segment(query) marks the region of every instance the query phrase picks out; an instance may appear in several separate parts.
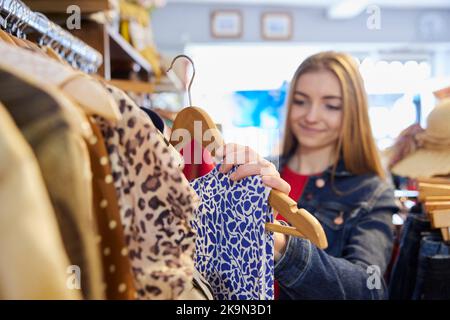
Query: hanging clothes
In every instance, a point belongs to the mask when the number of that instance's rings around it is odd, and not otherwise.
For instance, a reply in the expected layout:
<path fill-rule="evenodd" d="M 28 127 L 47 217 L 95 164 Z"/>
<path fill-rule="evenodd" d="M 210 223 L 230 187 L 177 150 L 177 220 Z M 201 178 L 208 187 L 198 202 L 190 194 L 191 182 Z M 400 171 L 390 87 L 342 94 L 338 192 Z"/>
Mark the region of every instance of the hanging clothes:
<path fill-rule="evenodd" d="M 31 51 L 18 47 L 14 47 L 0 41 L 0 65 L 3 69 L 8 70 L 12 69 L 22 75 L 34 80 L 38 83 L 57 86 L 59 88 L 88 114 L 91 115 L 95 114 L 109 119 L 116 120 L 120 118 L 118 107 L 115 102 L 100 82 L 93 78 L 81 72 L 75 70 L 58 62 Z"/>
<path fill-rule="evenodd" d="M 411 300 L 446 299 L 450 298 L 450 263 L 450 245 L 444 242 L 439 231 L 431 228 L 431 223 L 425 213 L 416 213 L 410 212 L 403 226 L 398 257 L 394 264 L 390 279 L 389 287 L 390 299 L 395 300 Z"/>
<path fill-rule="evenodd" d="M 100 131 L 95 129 L 95 124 L 89 121 L 85 113 L 91 114 L 96 111 L 110 119 L 116 117 L 113 112 L 116 107 L 118 112 L 118 108 L 114 100 L 103 86 L 99 83 L 81 73 L 77 73 L 45 57 L 38 57 L 31 53 L 4 46 L 0 46 L 4 59 L 3 68 L 13 69 L 40 82 L 45 79 L 58 86 L 75 101 L 82 104 L 83 110 L 79 109 L 84 117 L 81 130 L 88 131 L 83 134 L 88 148 L 93 172 L 92 188 L 94 200 L 93 212 L 95 221 L 99 228 L 98 238 L 102 247 L 102 251 L 111 252 L 110 254 L 102 255 L 102 262 L 107 299 L 135 299 L 135 291 L 128 257 L 123 255 L 119 252 L 125 245 L 123 233 L 120 228 L 110 229 L 110 221 L 115 221 L 120 226 L 120 216 L 118 212 L 116 193 L 113 184 L 104 182 L 110 174 L 109 163 L 106 163 L 107 153 L 102 157 L 105 148 Z M 65 118 L 73 124 L 77 122 L 79 115 L 72 113 Z M 6 67 L 6 63 L 19 60 L 23 61 L 19 64 Z M 104 199 L 109 200 L 109 205 L 104 207 Z M 97 163 L 102 159 L 102 165 Z"/>
<path fill-rule="evenodd" d="M 183 171 L 184 174 L 189 181 L 191 181 L 195 179 L 205 175 L 213 170 L 215 166 L 211 154 L 198 143 L 193 139 L 190 144 L 186 145 L 180 152 L 183 156 L 184 161 L 185 165 Z"/>
<path fill-rule="evenodd" d="M 229 175 L 233 173 L 237 167 L 233 168 L 228 174 L 219 173 L 218 166 L 207 175 L 190 182 L 193 188 L 201 199 L 201 203 L 195 213 L 193 227 L 197 233 L 195 257 L 195 266 L 211 285 L 216 299 L 227 300 L 273 299 L 274 275 L 274 241 L 273 234 L 265 231 L 265 222 L 273 222 L 273 214 L 268 202 L 270 190 L 262 182 L 260 176 L 247 177 L 238 182 L 234 182 L 229 179 Z"/>
<path fill-rule="evenodd" d="M 106 291 L 106 298 L 109 300 L 130 300 L 136 298 L 136 292 L 133 279 L 130 262 L 127 254 L 123 254 L 122 249 L 126 247 L 124 235 L 120 216 L 116 191 L 112 182 L 112 172 L 104 140 L 102 135 L 100 129 L 93 118 L 89 118 L 89 122 L 93 133 L 87 144 L 89 152 L 92 171 L 93 203 L 94 213 L 99 231 L 99 239 L 101 247 L 102 257 L 103 273 L 105 277 Z"/>
<path fill-rule="evenodd" d="M 103 279 L 99 249 L 95 239 L 97 232 L 95 224 L 92 218 L 92 194 L 91 177 L 89 157 L 86 145 L 80 135 L 74 133 L 60 103 L 69 102 L 61 98 L 61 94 L 50 87 L 46 88 L 37 84 L 30 79 L 24 80 L 16 74 L 0 70 L 0 99 L 3 103 L 27 141 L 30 145 L 38 161 L 56 216 L 66 251 L 71 263 L 81 269 L 81 289 L 85 298 L 90 299 L 103 299 L 104 295 L 102 285 Z"/>
<path fill-rule="evenodd" d="M 191 286 L 193 273 L 194 234 L 190 226 L 196 199 L 195 194 L 182 174 L 182 159 L 154 126 L 149 118 L 123 91 L 111 86 L 106 86 L 120 107 L 121 120 L 116 123 L 112 123 L 100 117 L 95 118 L 102 131 L 111 163 L 113 179 L 118 197 L 120 214 L 139 299 L 177 299 Z"/>
<path fill-rule="evenodd" d="M 212 288 L 204 277 L 194 268 L 193 279 L 191 284 L 187 286 L 187 290 L 185 290 L 183 294 L 179 296 L 179 300 L 214 300 L 213 292 Z"/>
<path fill-rule="evenodd" d="M 158 114 L 152 110 L 148 108 L 142 107 L 140 107 L 149 117 L 156 128 L 163 134 L 164 134 L 165 127 L 164 122 Z"/>
<path fill-rule="evenodd" d="M 391 300 L 411 300 L 414 292 L 416 278 L 418 267 L 418 259 L 420 248 L 421 234 L 431 231 L 431 224 L 424 213 L 410 213 L 405 221 L 401 235 L 399 254 L 393 266 L 389 283 L 389 296 Z"/>
<path fill-rule="evenodd" d="M 445 255 L 438 255 L 430 256 L 426 257 L 426 261 L 427 271 L 423 280 L 423 286 L 422 290 L 421 299 L 426 300 L 448 300 L 450 297 L 450 255 L 449 254 Z"/>
<path fill-rule="evenodd" d="M 436 271 L 443 269 L 433 267 L 433 270 L 430 275 L 430 267 L 434 265 L 437 260 L 441 266 L 445 266 L 445 262 L 448 269 L 449 268 L 450 256 L 450 246 L 443 241 L 441 234 L 436 233 L 432 233 L 423 237 L 420 242 L 420 248 L 418 258 L 418 266 L 414 290 L 412 300 L 423 300 L 427 295 L 437 300 L 440 294 L 440 299 L 444 299 L 448 300 L 450 297 L 447 293 L 450 293 L 450 284 L 448 280 L 447 272 L 442 274 L 440 286 L 434 288 L 434 290 L 427 285 L 427 291 L 425 296 L 424 288 L 424 284 L 427 278 L 436 278 Z M 437 291 L 439 287 L 440 291 Z"/>
<path fill-rule="evenodd" d="M 72 290 L 66 285 L 67 277 L 67 269 L 70 265 L 60 234 L 53 209 L 36 160 L 31 149 L 28 145 L 3 105 L 0 104 L 0 174 L 1 178 L 0 189 L 0 225 L 2 229 L 0 233 L 0 250 L 2 258 L 0 262 L 0 299 L 81 299 L 80 290 Z"/>

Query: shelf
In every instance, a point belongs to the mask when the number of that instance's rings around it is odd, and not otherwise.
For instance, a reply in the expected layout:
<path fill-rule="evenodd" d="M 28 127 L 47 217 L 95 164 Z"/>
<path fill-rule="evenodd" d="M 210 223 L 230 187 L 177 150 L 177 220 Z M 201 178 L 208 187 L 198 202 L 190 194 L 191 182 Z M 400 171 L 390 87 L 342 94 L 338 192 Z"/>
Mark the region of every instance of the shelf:
<path fill-rule="evenodd" d="M 160 81 L 156 83 L 155 88 L 155 92 L 174 92 L 178 93 L 185 90 L 183 87 L 183 83 L 182 82 L 173 72 L 169 72 L 164 74 Z"/>
<path fill-rule="evenodd" d="M 155 88 L 151 83 L 140 81 L 131 80 L 115 79 L 114 79 L 107 81 L 111 84 L 125 91 L 126 92 L 131 92 L 139 94 L 149 94 L 154 93 L 155 89 Z"/>
<path fill-rule="evenodd" d="M 109 27 L 107 27 L 107 31 L 111 39 L 113 40 L 111 44 L 111 60 L 129 60 L 131 57 L 131 60 L 141 66 L 145 71 L 149 73 L 153 73 L 152 67 L 148 61 L 144 59 L 140 53 L 129 43 L 116 31 Z M 154 91 L 157 92 L 179 92 L 184 90 L 182 81 L 177 77 L 175 73 L 170 72 L 165 74 L 161 77 L 160 81 L 155 84 Z"/>
<path fill-rule="evenodd" d="M 67 14 L 66 11 L 68 7 L 72 5 L 76 5 L 80 7 L 82 14 L 88 14 L 101 11 L 108 10 L 110 9 L 108 0 L 60 0 L 56 1 L 52 0 L 26 0 L 25 3 L 31 10 L 46 13 L 62 13 Z"/>
<path fill-rule="evenodd" d="M 149 62 L 147 62 L 137 50 L 121 36 L 118 32 L 114 30 L 110 27 L 107 27 L 107 32 L 110 37 L 113 41 L 111 44 L 111 59 L 121 60 L 129 60 L 131 57 L 131 60 L 139 65 L 146 71 L 149 73 L 152 73 L 152 68 Z"/>

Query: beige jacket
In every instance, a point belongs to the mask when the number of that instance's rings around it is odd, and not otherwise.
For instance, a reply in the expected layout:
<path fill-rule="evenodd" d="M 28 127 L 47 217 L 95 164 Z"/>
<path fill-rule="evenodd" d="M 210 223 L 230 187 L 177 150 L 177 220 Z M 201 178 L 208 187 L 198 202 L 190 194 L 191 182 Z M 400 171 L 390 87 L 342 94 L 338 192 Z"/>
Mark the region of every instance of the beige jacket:
<path fill-rule="evenodd" d="M 92 183 L 88 150 L 83 139 L 71 126 L 63 107 L 62 93 L 55 91 L 54 87 L 46 87 L 42 84 L 38 84 L 33 80 L 0 69 L 0 100 L 11 115 L 35 155 L 56 216 L 66 252 L 71 263 L 79 267 L 81 272 L 81 288 L 84 298 L 91 299 L 104 299 L 103 276 L 99 247 L 96 241 L 97 229 L 92 217 Z M 16 191 L 21 190 L 21 186 L 17 186 Z"/>
<path fill-rule="evenodd" d="M 0 251 L 2 257 L 0 261 L 0 299 L 77 299 L 81 297 L 79 290 L 72 290 L 66 284 L 70 275 L 66 273 L 69 267 L 70 263 L 64 248 L 54 213 L 39 170 L 35 157 L 6 110 L 0 104 L 0 229 Z"/>

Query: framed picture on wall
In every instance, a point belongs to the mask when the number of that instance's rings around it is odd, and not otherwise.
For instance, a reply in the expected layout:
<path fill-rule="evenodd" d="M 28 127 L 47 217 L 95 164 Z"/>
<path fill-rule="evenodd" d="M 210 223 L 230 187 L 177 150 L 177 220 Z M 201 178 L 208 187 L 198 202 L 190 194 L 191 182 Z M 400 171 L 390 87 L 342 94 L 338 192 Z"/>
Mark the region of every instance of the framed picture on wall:
<path fill-rule="evenodd" d="M 289 40 L 292 38 L 293 28 L 292 16 L 288 13 L 276 12 L 268 12 L 262 14 L 261 19 L 261 30 L 262 38 L 266 40 Z"/>
<path fill-rule="evenodd" d="M 240 38 L 242 35 L 242 16 L 240 11 L 236 10 L 220 10 L 211 12 L 211 35 L 216 38 Z"/>

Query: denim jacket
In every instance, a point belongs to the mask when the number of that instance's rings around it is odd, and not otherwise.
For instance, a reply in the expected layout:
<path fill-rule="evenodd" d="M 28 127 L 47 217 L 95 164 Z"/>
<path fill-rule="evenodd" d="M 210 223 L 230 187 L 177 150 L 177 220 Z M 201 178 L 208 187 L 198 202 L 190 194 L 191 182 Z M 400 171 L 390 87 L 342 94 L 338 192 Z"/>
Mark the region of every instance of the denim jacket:
<path fill-rule="evenodd" d="M 393 244 L 392 214 L 398 211 L 392 186 L 373 174 L 355 175 L 346 170 L 342 159 L 338 164 L 335 175 L 334 187 L 345 194 L 337 194 L 331 186 L 331 167 L 321 175 L 309 177 L 297 207 L 306 209 L 321 222 L 328 240 L 328 248 L 322 250 L 313 245 L 309 240 L 289 236 L 285 252 L 275 263 L 275 276 L 280 286 L 280 299 L 386 299 L 388 294 L 383 277 L 391 256 Z M 283 169 L 286 161 L 281 159 L 278 168 Z M 325 183 L 315 183 L 321 178 Z"/>

